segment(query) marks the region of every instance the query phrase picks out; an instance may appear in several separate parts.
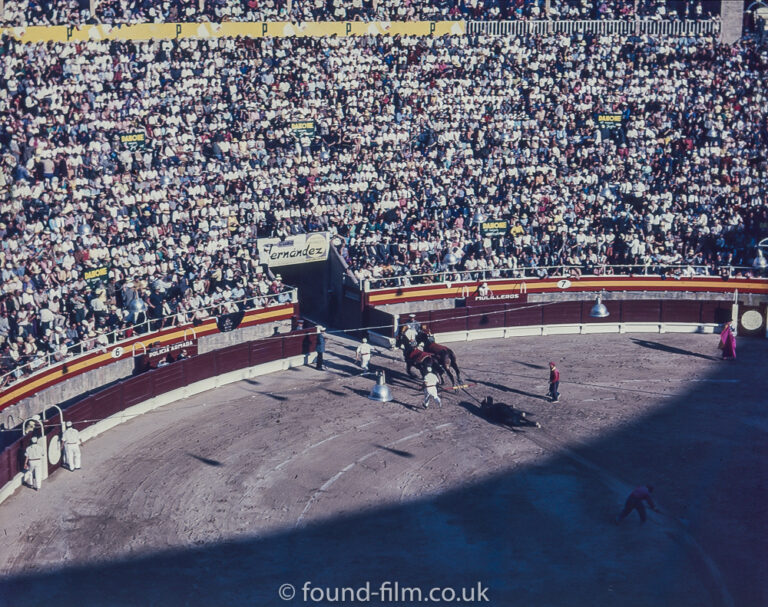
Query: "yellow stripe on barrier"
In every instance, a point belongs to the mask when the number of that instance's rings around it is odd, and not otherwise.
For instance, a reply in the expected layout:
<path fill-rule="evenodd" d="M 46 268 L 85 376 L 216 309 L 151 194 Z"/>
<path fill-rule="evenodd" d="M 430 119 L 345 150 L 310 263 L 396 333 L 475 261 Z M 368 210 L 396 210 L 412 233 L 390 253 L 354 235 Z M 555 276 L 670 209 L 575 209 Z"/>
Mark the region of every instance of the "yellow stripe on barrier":
<path fill-rule="evenodd" d="M 525 281 L 490 283 L 490 287 L 497 292 L 519 289 L 521 284 L 525 284 L 528 293 L 545 291 L 560 292 L 592 290 L 598 291 L 604 289 L 609 291 L 616 290 L 638 291 L 661 288 L 671 291 L 682 291 L 708 289 L 714 292 L 731 293 L 738 289 L 744 289 L 754 293 L 768 293 L 768 284 L 764 281 L 751 281 L 747 284 L 734 281 L 726 282 L 721 279 L 706 280 L 646 279 L 637 278 L 612 280 L 600 279 L 570 279 L 571 285 L 567 288 L 560 288 L 557 281 L 552 280 L 542 281 Z M 370 304 L 396 301 L 418 297 L 430 297 L 439 296 L 443 298 L 462 297 L 462 291 L 467 285 L 461 284 L 449 288 L 443 283 L 428 286 L 403 289 L 398 292 L 372 293 L 367 297 Z"/>
<path fill-rule="evenodd" d="M 335 22 L 305 22 L 301 23 L 279 22 L 172 23 L 147 23 L 131 25 L 112 25 L 100 24 L 76 26 L 35 26 L 2 28 L 0 32 L 10 36 L 23 43 L 54 42 L 75 42 L 109 40 L 135 40 L 192 38 L 271 37 L 349 37 L 370 35 L 403 36 L 439 36 L 452 35 L 461 36 L 466 34 L 466 21 L 441 21 L 373 22 L 339 21 Z"/>
<path fill-rule="evenodd" d="M 15 389 L 0 395 L 0 410 L 7 403 L 11 402 L 20 397 L 24 397 L 34 394 L 40 387 L 79 371 L 86 370 L 113 359 L 112 350 L 118 345 L 110 345 L 108 351 L 89 358 L 75 360 L 68 364 L 66 374 L 60 369 L 49 371 L 32 380 L 24 382 Z M 218 328 L 215 319 L 208 319 L 197 327 L 182 329 L 160 336 L 153 336 L 149 339 L 133 341 L 123 344 L 118 344 L 126 350 L 120 357 L 113 360 L 120 360 L 133 356 L 133 348 L 148 348 L 155 343 L 162 345 L 187 337 L 192 337 L 192 328 L 196 338 L 217 332 Z M 289 318 L 294 314 L 293 304 L 285 304 L 284 306 L 249 312 L 243 318 L 243 323 L 261 320 L 267 320 L 281 316 Z"/>

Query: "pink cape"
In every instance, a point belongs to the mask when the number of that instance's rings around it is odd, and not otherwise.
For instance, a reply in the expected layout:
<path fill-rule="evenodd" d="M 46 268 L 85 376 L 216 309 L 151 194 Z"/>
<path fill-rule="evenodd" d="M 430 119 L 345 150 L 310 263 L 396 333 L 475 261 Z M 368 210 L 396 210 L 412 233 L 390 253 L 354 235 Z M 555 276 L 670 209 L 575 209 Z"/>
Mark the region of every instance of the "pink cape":
<path fill-rule="evenodd" d="M 736 340 L 729 324 L 726 326 L 720 335 L 720 347 L 724 359 L 736 359 Z"/>

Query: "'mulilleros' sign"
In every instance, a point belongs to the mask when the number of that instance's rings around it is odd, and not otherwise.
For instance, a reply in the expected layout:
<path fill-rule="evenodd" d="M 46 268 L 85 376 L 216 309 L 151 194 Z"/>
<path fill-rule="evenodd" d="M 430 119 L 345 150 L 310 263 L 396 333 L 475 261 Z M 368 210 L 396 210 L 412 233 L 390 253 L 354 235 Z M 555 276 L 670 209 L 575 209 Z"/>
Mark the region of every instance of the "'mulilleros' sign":
<path fill-rule="evenodd" d="M 257 244 L 261 261 L 271 267 L 300 264 L 327 260 L 329 251 L 329 243 L 328 234 L 324 233 L 299 234 L 283 240 L 276 238 L 258 239 Z"/>

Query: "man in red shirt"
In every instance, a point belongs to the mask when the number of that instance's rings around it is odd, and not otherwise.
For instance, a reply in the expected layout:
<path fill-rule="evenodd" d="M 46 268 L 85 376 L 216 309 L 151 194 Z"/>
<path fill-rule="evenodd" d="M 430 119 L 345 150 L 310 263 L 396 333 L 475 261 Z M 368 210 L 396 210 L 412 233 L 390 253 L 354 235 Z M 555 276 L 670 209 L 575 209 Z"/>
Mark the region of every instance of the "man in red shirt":
<path fill-rule="evenodd" d="M 617 525 L 632 512 L 633 509 L 637 511 L 643 524 L 646 520 L 646 511 L 643 502 L 647 501 L 650 508 L 655 511 L 659 512 L 652 499 L 651 494 L 653 491 L 653 485 L 638 486 L 627 498 L 624 508 L 616 519 Z"/>
<path fill-rule="evenodd" d="M 558 390 L 559 386 L 560 374 L 554 362 L 549 363 L 550 368 L 549 389 L 549 393 L 548 393 L 551 398 L 551 402 L 555 403 L 559 402 L 559 392 Z"/>

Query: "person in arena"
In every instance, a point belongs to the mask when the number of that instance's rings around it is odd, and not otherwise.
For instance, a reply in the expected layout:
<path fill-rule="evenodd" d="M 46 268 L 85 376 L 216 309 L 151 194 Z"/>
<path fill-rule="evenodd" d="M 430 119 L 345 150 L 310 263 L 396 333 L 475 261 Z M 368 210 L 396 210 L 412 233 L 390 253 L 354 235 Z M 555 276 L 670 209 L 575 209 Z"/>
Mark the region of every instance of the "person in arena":
<path fill-rule="evenodd" d="M 441 399 L 438 393 L 437 387 L 439 383 L 439 380 L 437 376 L 433 371 L 431 367 L 426 367 L 427 372 L 422 380 L 422 384 L 425 397 L 424 396 L 423 407 L 428 408 L 430 400 L 434 400 L 438 406 L 441 406 Z"/>
<path fill-rule="evenodd" d="M 371 354 L 372 350 L 367 338 L 363 338 L 361 344 L 357 347 L 356 352 L 356 362 L 359 362 L 363 371 L 368 371 L 369 365 L 371 358 Z"/>
<path fill-rule="evenodd" d="M 647 517 L 645 507 L 643 502 L 647 502 L 649 507 L 654 511 L 658 511 L 651 495 L 654 489 L 652 484 L 636 487 L 627 498 L 624 507 L 616 519 L 617 524 L 623 520 L 635 509 L 640 517 L 641 523 L 645 523 Z"/>
<path fill-rule="evenodd" d="M 550 372 L 549 379 L 549 386 L 548 395 L 550 398 L 552 403 L 558 403 L 560 395 L 559 391 L 560 373 L 554 362 L 550 362 L 549 365 Z"/>
<path fill-rule="evenodd" d="M 720 340 L 718 346 L 722 353 L 723 360 L 736 360 L 736 340 L 731 321 L 726 323 L 724 328 L 720 335 Z"/>
<path fill-rule="evenodd" d="M 79 431 L 74 427 L 71 421 L 67 421 L 65 430 L 62 436 L 62 440 L 64 447 L 65 461 L 70 470 L 76 470 L 81 468 L 81 440 Z"/>

